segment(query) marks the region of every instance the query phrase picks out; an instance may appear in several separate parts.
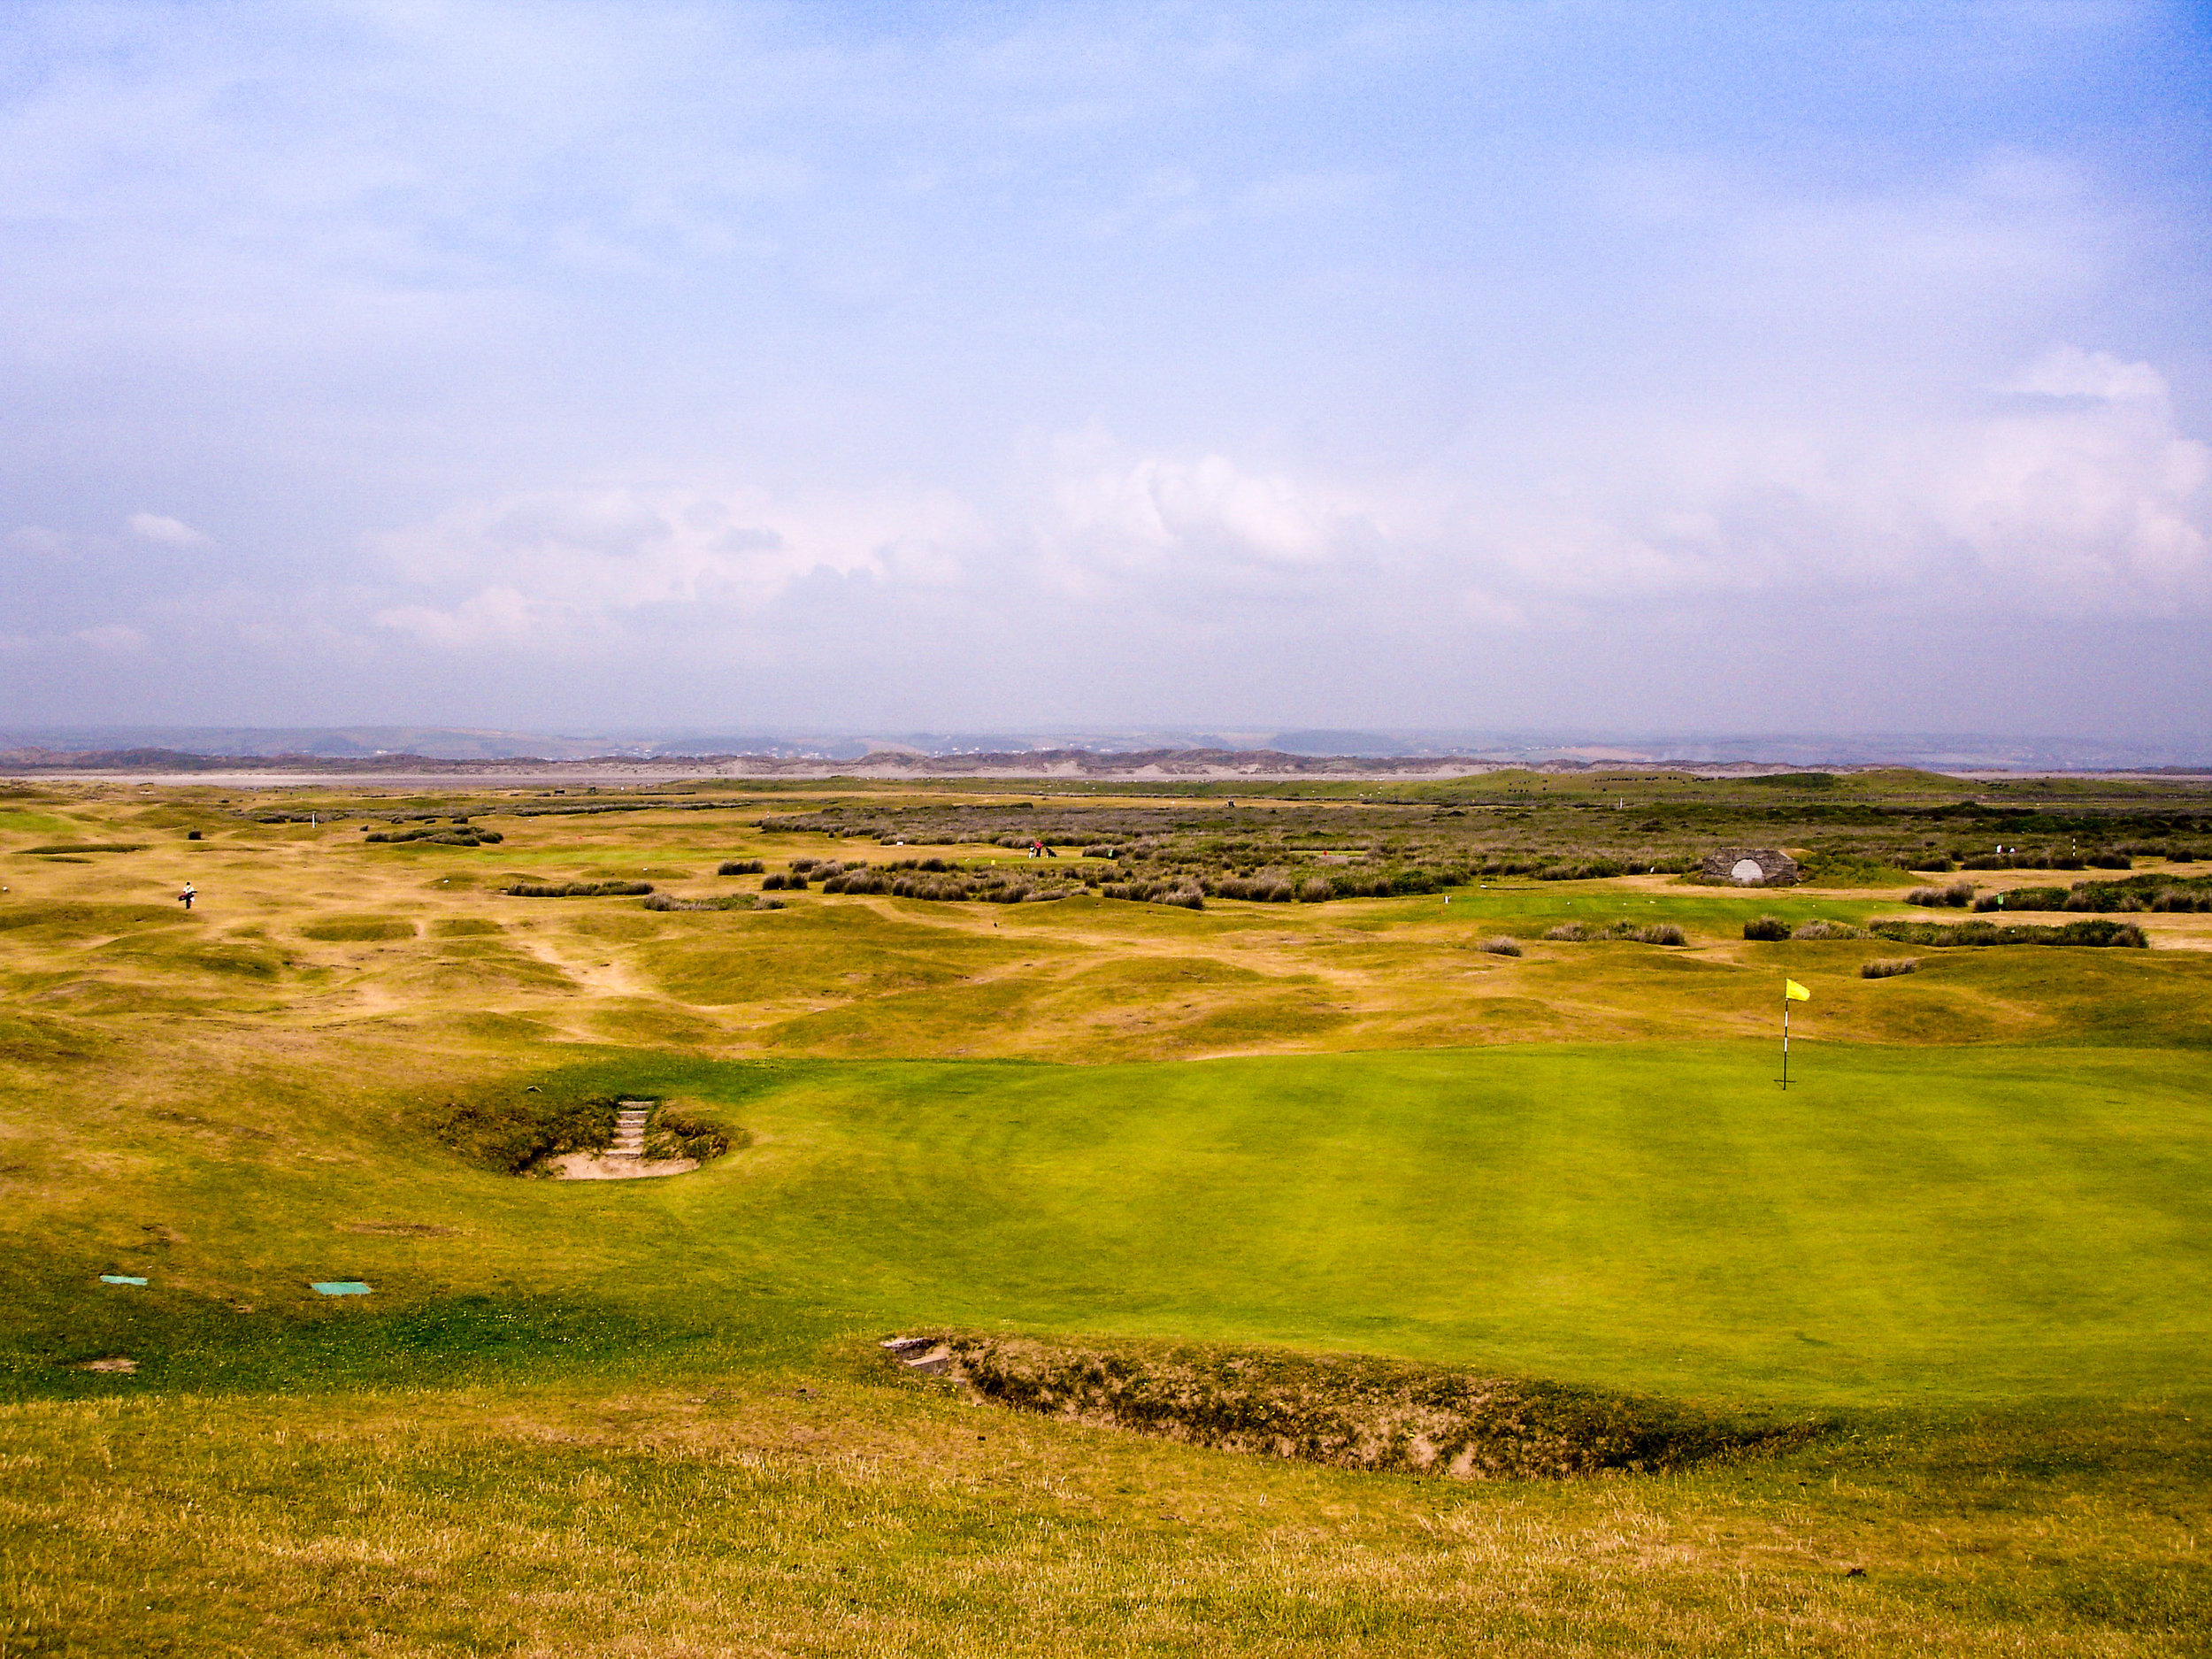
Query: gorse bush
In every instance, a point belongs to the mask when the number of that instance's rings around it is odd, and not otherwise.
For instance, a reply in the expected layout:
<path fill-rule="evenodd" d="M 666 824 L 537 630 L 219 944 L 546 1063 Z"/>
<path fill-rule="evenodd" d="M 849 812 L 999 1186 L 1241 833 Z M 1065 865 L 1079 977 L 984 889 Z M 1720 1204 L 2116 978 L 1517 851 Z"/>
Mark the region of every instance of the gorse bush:
<path fill-rule="evenodd" d="M 1683 946 L 1689 941 L 1681 926 L 1671 922 L 1643 925 L 1623 920 L 1596 926 L 1578 923 L 1559 924 L 1547 930 L 1543 936 L 1546 940 L 1570 942 L 1626 941 L 1666 946 Z"/>
<path fill-rule="evenodd" d="M 1743 926 L 1742 935 L 1747 941 L 1784 941 L 1791 936 L 1790 925 L 1781 918 L 1769 915 L 1763 915 L 1746 922 Z"/>
<path fill-rule="evenodd" d="M 1924 887 L 1913 888 L 1904 895 L 1904 902 L 1913 906 L 1964 908 L 1972 902 L 1976 889 L 1971 882 L 1962 879 L 1941 887 Z"/>
<path fill-rule="evenodd" d="M 1866 936 L 1863 930 L 1851 926 L 1825 919 L 1812 919 L 1799 925 L 1788 934 L 1792 940 L 1810 941 L 1859 939 Z"/>
<path fill-rule="evenodd" d="M 1251 878 L 1225 878 L 1204 883 L 1204 892 L 1210 896 L 1267 902 L 1291 902 L 1296 895 L 1296 890 L 1287 878 L 1274 872 L 1264 872 Z"/>
<path fill-rule="evenodd" d="M 652 883 L 639 881 L 580 880 L 563 883 L 520 882 L 500 888 L 503 894 L 512 896 L 543 897 L 578 897 L 651 895 L 655 890 Z"/>
<path fill-rule="evenodd" d="M 410 829 L 372 832 L 364 836 L 364 843 L 396 843 L 425 842 L 440 845 L 475 846 L 502 843 L 503 837 L 499 832 L 465 826 L 457 828 L 440 828 L 426 826 Z"/>
<path fill-rule="evenodd" d="M 1976 901 L 1977 912 L 2057 910 L 2097 913 L 2160 910 L 2198 910 L 2212 909 L 2212 880 L 2145 874 L 2119 881 L 2085 881 L 2068 887 L 2045 886 L 2021 887 Z"/>
<path fill-rule="evenodd" d="M 1872 958 L 1862 964 L 1859 973 L 1863 979 L 1875 979 L 1900 976 L 1916 972 L 1919 965 L 1918 959 L 1910 957 Z"/>
<path fill-rule="evenodd" d="M 2001 926 L 1978 918 L 1955 925 L 1898 921 L 1878 921 L 1870 926 L 1870 933 L 1899 942 L 1936 948 L 2031 945 L 2147 948 L 2149 941 L 2139 926 L 2095 918 L 2055 926 L 2024 925 Z"/>

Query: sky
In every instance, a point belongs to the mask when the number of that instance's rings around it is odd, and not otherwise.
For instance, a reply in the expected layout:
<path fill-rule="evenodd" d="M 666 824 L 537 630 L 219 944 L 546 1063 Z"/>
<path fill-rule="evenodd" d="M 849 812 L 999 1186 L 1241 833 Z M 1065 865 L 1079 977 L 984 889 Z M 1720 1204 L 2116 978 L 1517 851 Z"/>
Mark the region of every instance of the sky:
<path fill-rule="evenodd" d="M 2203 7 L 2106 1 L 1597 4 L 941 4 L 12 0 L 0 35 L 0 722 L 863 729 L 1240 726 L 2039 733 L 2212 745 L 2212 27 Z"/>

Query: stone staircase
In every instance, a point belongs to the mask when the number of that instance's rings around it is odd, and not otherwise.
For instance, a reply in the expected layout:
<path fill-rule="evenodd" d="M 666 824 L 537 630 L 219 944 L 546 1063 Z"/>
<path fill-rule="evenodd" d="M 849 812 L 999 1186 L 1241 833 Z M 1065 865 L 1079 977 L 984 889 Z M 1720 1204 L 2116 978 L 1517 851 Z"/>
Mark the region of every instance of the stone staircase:
<path fill-rule="evenodd" d="M 614 1138 L 605 1156 L 611 1158 L 642 1159 L 644 1153 L 644 1139 L 648 1123 L 657 1102 L 650 1100 L 623 1100 L 617 1102 L 618 1109 Z"/>

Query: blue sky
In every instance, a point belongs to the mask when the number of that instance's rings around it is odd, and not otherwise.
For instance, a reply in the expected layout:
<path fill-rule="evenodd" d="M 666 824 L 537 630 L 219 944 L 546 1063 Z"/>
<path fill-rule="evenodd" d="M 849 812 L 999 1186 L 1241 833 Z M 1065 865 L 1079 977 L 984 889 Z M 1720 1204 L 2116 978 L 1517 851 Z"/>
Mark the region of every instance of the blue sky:
<path fill-rule="evenodd" d="M 851 5 L 16 3 L 0 17 L 0 719 L 1005 728 L 1085 723 L 1976 731 L 2212 738 L 2212 339 L 2207 338 L 2209 39 L 2200 11 L 2153 4 Z"/>

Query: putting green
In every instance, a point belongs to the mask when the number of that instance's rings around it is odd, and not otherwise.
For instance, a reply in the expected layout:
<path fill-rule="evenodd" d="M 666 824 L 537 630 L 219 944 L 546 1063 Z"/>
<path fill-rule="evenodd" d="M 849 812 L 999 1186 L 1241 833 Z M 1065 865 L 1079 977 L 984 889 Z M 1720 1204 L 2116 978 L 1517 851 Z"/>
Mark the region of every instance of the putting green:
<path fill-rule="evenodd" d="M 707 1066 L 642 1055 L 594 1068 L 630 1086 L 724 1099 L 762 1144 L 673 1181 L 565 1185 L 418 1166 L 391 1171 L 385 1195 L 273 1171 L 249 1203 L 268 1275 L 319 1276 L 338 1264 L 316 1210 L 450 1215 L 465 1224 L 452 1240 L 348 1240 L 342 1263 L 397 1303 L 433 1291 L 600 1287 L 616 1299 L 711 1319 L 764 1287 L 843 1324 L 940 1322 L 1355 1348 L 1668 1392 L 1846 1402 L 2069 1395 L 2118 1398 L 2199 1389 L 2212 1330 L 2212 1123 L 2197 1056 L 2153 1050 L 1806 1047 L 1783 1093 L 1771 1047 L 1747 1045 L 1498 1048 L 1087 1067 L 912 1063 Z"/>

